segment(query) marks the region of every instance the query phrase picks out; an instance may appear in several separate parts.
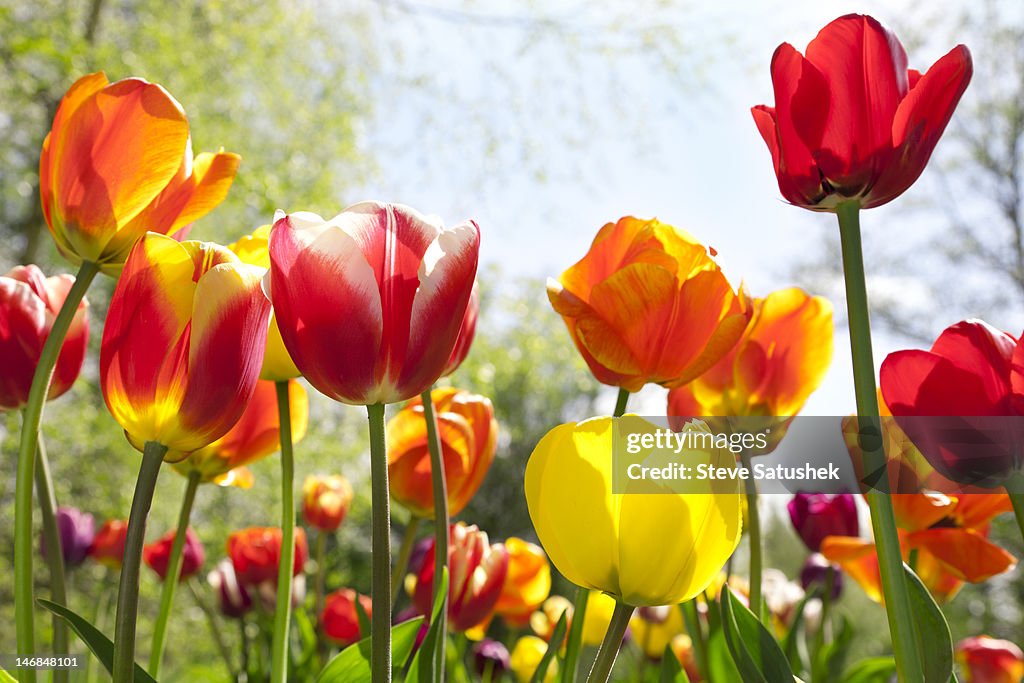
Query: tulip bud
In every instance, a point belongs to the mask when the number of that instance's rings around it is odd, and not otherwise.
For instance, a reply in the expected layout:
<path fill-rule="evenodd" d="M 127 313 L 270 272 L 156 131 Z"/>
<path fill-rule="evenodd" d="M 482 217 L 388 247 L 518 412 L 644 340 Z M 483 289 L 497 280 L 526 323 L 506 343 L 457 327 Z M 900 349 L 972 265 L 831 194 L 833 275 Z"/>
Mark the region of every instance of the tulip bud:
<path fill-rule="evenodd" d="M 471 651 L 472 653 L 475 671 L 485 680 L 493 680 L 497 679 L 510 668 L 510 654 L 507 648 L 500 642 L 486 638 L 474 644 Z M 486 671 L 490 671 L 490 678 L 487 678 Z"/>
<path fill-rule="evenodd" d="M 101 563 L 113 569 L 120 569 L 123 557 L 128 525 L 127 520 L 120 520 L 114 519 L 106 522 L 95 536 L 89 551 L 91 557 Z"/>
<path fill-rule="evenodd" d="M 303 515 L 307 524 L 323 532 L 333 532 L 337 530 L 347 514 L 353 498 L 353 490 L 347 479 L 340 475 L 322 476 L 309 475 L 303 485 Z"/>
<path fill-rule="evenodd" d="M 673 637 L 670 647 L 686 673 L 688 678 L 691 683 L 698 683 L 703 680 L 700 675 L 691 638 L 686 633 L 680 633 Z"/>
<path fill-rule="evenodd" d="M 170 557 L 176 533 L 173 529 L 156 542 L 145 546 L 143 550 L 143 561 L 160 577 L 161 581 L 166 579 Z M 184 546 L 182 552 L 182 562 L 178 581 L 183 581 L 198 573 L 205 559 L 205 551 L 198 537 L 191 528 L 187 528 Z"/>
<path fill-rule="evenodd" d="M 253 603 L 249 593 L 244 586 L 239 583 L 233 566 L 230 560 L 224 558 L 214 570 L 209 573 L 207 578 L 208 582 L 217 594 L 219 608 L 222 614 L 230 618 L 240 618 L 250 610 Z"/>
<path fill-rule="evenodd" d="M 359 601 L 368 618 L 372 617 L 372 602 L 368 596 L 358 594 L 350 588 L 346 588 L 334 592 L 325 597 L 324 608 L 320 615 L 320 623 L 322 631 L 328 638 L 344 647 L 356 642 L 362 638 L 358 613 L 355 601 Z"/>
<path fill-rule="evenodd" d="M 519 683 L 530 683 L 549 645 L 543 640 L 535 636 L 523 636 L 518 639 L 513 648 L 510 658 L 510 667 Z M 557 659 L 552 659 L 549 663 L 547 671 L 543 679 L 544 683 L 550 683 L 556 679 L 559 667 Z"/>
<path fill-rule="evenodd" d="M 812 586 L 820 586 L 824 592 L 828 583 L 828 572 L 832 571 L 831 584 L 832 582 L 831 600 L 837 600 L 841 596 L 843 588 L 843 573 L 838 565 L 832 563 L 819 553 L 813 553 L 807 559 L 800 572 L 800 582 L 805 591 L 809 591 Z"/>
<path fill-rule="evenodd" d="M 552 637 L 555 628 L 563 613 L 566 613 L 567 626 L 571 625 L 571 621 L 574 615 L 573 603 L 563 596 L 555 595 L 545 600 L 537 611 L 530 615 L 529 623 L 532 631 L 539 637 L 547 641 Z"/>
<path fill-rule="evenodd" d="M 253 586 L 268 582 L 276 586 L 281 551 L 282 533 L 280 528 L 254 527 L 234 532 L 230 535 L 227 542 L 227 550 L 240 584 Z M 294 564 L 293 575 L 297 576 L 302 573 L 308 554 L 308 549 L 305 533 L 302 528 L 295 528 Z"/>
<path fill-rule="evenodd" d="M 62 506 L 57 509 L 55 515 L 63 560 L 66 567 L 71 568 L 81 565 L 89 554 L 95 535 L 95 528 L 94 517 L 75 508 Z M 44 560 L 47 556 L 47 550 L 44 537 L 40 536 L 40 550 Z"/>
<path fill-rule="evenodd" d="M 810 551 L 819 552 L 822 540 L 828 536 L 856 536 L 860 533 L 856 502 L 852 494 L 797 493 L 788 504 L 787 508 L 794 528 Z"/>
<path fill-rule="evenodd" d="M 965 671 L 965 683 L 1019 683 L 1024 677 L 1024 654 L 1020 647 L 1009 641 L 992 638 L 984 635 L 963 639 L 956 645 L 956 658 Z"/>

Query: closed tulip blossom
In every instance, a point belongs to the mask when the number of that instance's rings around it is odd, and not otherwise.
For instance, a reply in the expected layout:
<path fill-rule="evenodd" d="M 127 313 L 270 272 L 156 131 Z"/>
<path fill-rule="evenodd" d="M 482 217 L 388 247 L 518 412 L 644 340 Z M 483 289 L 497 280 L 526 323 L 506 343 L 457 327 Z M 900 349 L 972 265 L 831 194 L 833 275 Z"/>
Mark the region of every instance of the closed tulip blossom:
<path fill-rule="evenodd" d="M 807 559 L 801 569 L 799 577 L 802 588 L 807 591 L 816 586 L 824 590 L 831 582 L 831 600 L 836 600 L 842 595 L 843 585 L 843 574 L 840 567 L 830 562 L 820 553 L 812 553 Z M 828 576 L 831 569 L 831 577 Z"/>
<path fill-rule="evenodd" d="M 956 646 L 956 659 L 963 669 L 965 683 L 1020 683 L 1024 678 L 1024 653 L 1019 646 L 1007 640 L 993 638 L 985 635 L 962 639 Z"/>
<path fill-rule="evenodd" d="M 143 560 L 159 577 L 162 581 L 166 579 L 168 573 L 171 550 L 175 537 L 175 531 L 172 530 L 155 542 L 144 547 L 143 554 Z M 183 581 L 198 573 L 205 560 L 205 552 L 203 546 L 195 532 L 189 527 L 186 531 L 185 542 L 182 554 L 179 581 Z"/>
<path fill-rule="evenodd" d="M 498 426 L 491 401 L 480 395 L 452 388 L 442 388 L 431 391 L 438 424 L 448 497 L 449 515 L 455 515 L 462 511 L 479 488 L 493 460 L 497 446 Z M 433 519 L 432 470 L 428 445 L 428 433 L 421 399 L 417 396 L 389 421 L 387 428 L 388 458 L 388 471 L 392 497 L 410 510 L 417 517 Z"/>
<path fill-rule="evenodd" d="M 320 476 L 311 475 L 304 481 L 302 494 L 303 504 L 303 517 L 309 525 L 323 532 L 329 533 L 337 530 L 347 514 L 353 498 L 353 490 L 347 479 L 340 475 Z"/>
<path fill-rule="evenodd" d="M 475 282 L 470 297 L 456 343 L 448 362 L 441 376 L 445 377 L 452 374 L 463 363 L 469 352 L 475 336 L 477 321 L 479 315 L 480 301 L 479 288 Z"/>
<path fill-rule="evenodd" d="M 101 71 L 79 78 L 63 97 L 43 146 L 40 161 L 40 191 L 44 216 L 60 252 L 73 263 L 93 262 L 110 274 L 117 275 L 135 241 L 148 231 L 167 235 L 179 232 L 217 206 L 225 197 L 237 171 L 240 158 L 231 152 L 205 153 L 193 158 L 188 121 L 180 104 L 160 86 L 134 77 L 111 83 Z"/>
<path fill-rule="evenodd" d="M 167 447 L 166 460 L 174 461 L 221 438 L 238 421 L 254 391 L 265 344 L 269 305 L 260 288 L 261 270 L 241 263 L 228 249 L 210 243 L 177 241 L 149 232 L 133 248 L 113 296 L 106 322 L 100 357 L 101 386 L 109 410 L 124 429 L 129 441 L 140 450 L 150 441 Z"/>
<path fill-rule="evenodd" d="M 36 265 L 17 266 L 0 278 L 0 355 L 4 360 L 0 373 L 0 409 L 18 410 L 25 406 L 43 345 L 75 279 L 72 275 L 58 275 L 47 278 Z M 79 304 L 61 348 L 47 398 L 57 398 L 70 389 L 80 372 L 87 347 L 89 331 L 87 302 L 84 298 Z"/>
<path fill-rule="evenodd" d="M 614 223 L 608 223 L 599 231 L 586 255 L 556 280 L 548 280 L 548 298 L 555 311 L 561 315 L 576 346 L 596 378 L 603 383 L 635 392 L 650 382 L 671 388 L 686 384 L 714 365 L 731 349 L 743 333 L 751 314 L 712 258 L 714 253 L 686 232 L 659 221 L 625 217 Z"/>
<path fill-rule="evenodd" d="M 839 203 L 854 200 L 864 209 L 882 205 L 903 194 L 920 176 L 973 74 L 971 55 L 965 45 L 956 46 L 923 74 L 908 67 L 907 56 L 898 39 L 871 16 L 845 15 L 825 26 L 807 47 L 804 56 L 787 42 L 778 47 L 770 63 L 776 106 L 758 105 L 752 109 L 754 120 L 771 153 L 781 193 L 791 204 L 818 211 L 832 211 Z"/>
<path fill-rule="evenodd" d="M 325 597 L 324 608 L 320 615 L 320 623 L 321 629 L 326 637 L 343 647 L 353 644 L 366 635 L 361 633 L 359 617 L 355 600 L 359 601 L 368 618 L 372 615 L 372 603 L 369 597 L 357 593 L 349 587 L 331 593 Z"/>
<path fill-rule="evenodd" d="M 480 675 L 483 680 L 495 680 L 500 679 L 502 674 L 510 669 L 510 654 L 507 648 L 501 642 L 486 638 L 474 644 L 471 650 L 474 670 Z"/>
<path fill-rule="evenodd" d="M 328 221 L 308 212 L 279 216 L 270 237 L 271 268 L 266 282 L 284 342 L 299 371 L 321 392 L 341 402 L 358 405 L 401 402 L 417 396 L 432 385 L 445 370 L 457 342 L 475 278 L 479 245 L 479 229 L 472 220 L 448 228 L 404 205 L 366 202 L 352 206 Z"/>
<path fill-rule="evenodd" d="M 281 528 L 253 527 L 231 533 L 227 541 L 227 552 L 239 581 L 243 586 L 256 586 L 266 583 L 276 585 L 281 552 Z M 302 573 L 308 554 L 308 547 L 304 531 L 297 527 L 295 534 L 294 559 L 293 575 L 297 576 Z"/>
<path fill-rule="evenodd" d="M 57 529 L 59 536 L 64 565 L 69 568 L 77 567 L 82 564 L 89 555 L 95 536 L 95 524 L 93 515 L 81 511 L 76 508 L 62 506 L 57 509 L 55 514 Z M 41 537 L 41 552 L 44 558 L 48 555 L 44 537 Z"/>
<path fill-rule="evenodd" d="M 120 569 L 122 562 L 128 525 L 127 520 L 114 519 L 106 521 L 94 537 L 89 552 L 89 556 L 104 565 L 113 569 Z"/>
<path fill-rule="evenodd" d="M 510 658 L 510 667 L 518 683 L 528 683 L 532 680 L 541 661 L 547 651 L 548 645 L 545 641 L 535 636 L 526 635 L 519 638 L 514 645 Z M 546 673 L 540 680 L 544 683 L 551 683 L 557 678 L 559 667 L 557 657 L 549 662 Z"/>
<path fill-rule="evenodd" d="M 279 422 L 275 384 L 266 380 L 259 380 L 241 416 L 226 434 L 207 446 L 189 454 L 186 459 L 175 464 L 175 469 L 186 476 L 193 472 L 197 473 L 203 482 L 212 482 L 221 486 L 252 487 L 252 475 L 246 466 L 278 451 L 280 447 Z M 308 423 L 308 397 L 305 389 L 297 381 L 291 380 L 288 385 L 288 390 L 293 441 L 298 442 L 304 437 Z"/>
<path fill-rule="evenodd" d="M 244 586 L 239 582 L 232 563 L 227 559 L 223 559 L 207 577 L 207 581 L 217 595 L 217 603 L 220 611 L 224 616 L 237 619 L 245 615 L 251 608 L 253 604 L 252 598 Z"/>
<path fill-rule="evenodd" d="M 553 595 L 546 599 L 531 615 L 529 621 L 530 628 L 535 635 L 547 641 L 551 639 L 558 622 L 564 613 L 566 615 L 567 631 L 574 615 L 574 608 L 571 601 L 561 595 Z"/>
<path fill-rule="evenodd" d="M 548 599 L 551 588 L 551 578 L 550 565 L 545 554 L 539 546 L 516 537 L 509 537 L 505 542 L 505 547 L 508 553 L 508 569 L 506 578 L 494 610 L 511 627 L 520 628 L 529 624 L 531 615 Z"/>
<path fill-rule="evenodd" d="M 491 544 L 486 533 L 474 526 L 460 522 L 449 526 L 448 566 L 449 570 L 448 619 L 449 627 L 458 632 L 466 631 L 490 618 L 503 587 L 508 569 L 508 553 L 503 543 Z M 431 544 L 424 557 L 416 582 L 413 601 L 422 614 L 429 614 L 432 603 L 432 589 L 434 573 L 434 545 Z"/>
<path fill-rule="evenodd" d="M 859 523 L 855 496 L 851 494 L 796 493 L 787 505 L 790 518 L 795 530 L 810 551 L 819 552 L 822 540 L 828 536 L 856 536 L 859 532 Z"/>

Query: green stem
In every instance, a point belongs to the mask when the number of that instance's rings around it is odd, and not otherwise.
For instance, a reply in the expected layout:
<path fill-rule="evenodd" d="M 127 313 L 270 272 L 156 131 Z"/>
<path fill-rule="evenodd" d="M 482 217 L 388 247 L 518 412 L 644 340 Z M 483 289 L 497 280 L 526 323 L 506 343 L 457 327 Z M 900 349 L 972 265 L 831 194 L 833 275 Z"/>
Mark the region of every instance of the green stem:
<path fill-rule="evenodd" d="M 608 628 L 589 675 L 586 683 L 606 683 L 609 678 L 620 648 L 622 640 L 634 609 L 634 608 L 617 600 Z"/>
<path fill-rule="evenodd" d="M 237 681 L 238 675 L 233 663 L 229 648 L 226 643 L 215 612 L 207 603 L 203 598 L 200 592 L 196 587 L 195 579 L 191 579 L 187 583 L 194 600 L 196 604 L 204 614 L 206 618 L 213 638 L 219 652 L 232 679 Z"/>
<path fill-rule="evenodd" d="M 700 622 L 696 597 L 681 605 L 686 631 L 690 637 L 698 669 L 703 680 L 709 680 L 707 648 L 703 630 Z"/>
<path fill-rule="evenodd" d="M 431 464 L 431 477 L 434 511 L 435 544 L 434 549 L 434 570 L 432 595 L 438 595 L 442 589 L 441 585 L 442 577 L 448 561 L 448 547 L 449 519 L 446 476 L 437 419 L 430 388 L 421 395 L 427 432 L 427 438 Z M 435 680 L 443 681 L 445 665 L 445 639 L 443 635 L 447 633 L 447 597 L 446 603 L 439 616 L 440 621 L 438 633 L 442 635 L 435 641 L 436 649 L 434 654 L 435 672 Z"/>
<path fill-rule="evenodd" d="M 392 603 L 397 602 L 398 598 L 414 545 L 416 541 L 416 535 L 422 519 L 416 516 L 412 516 L 406 526 L 404 533 L 403 539 L 395 565 L 391 575 L 392 591 Z"/>
<path fill-rule="evenodd" d="M 752 475 L 744 479 L 745 491 L 747 505 L 749 533 L 749 556 L 750 607 L 758 619 L 762 620 L 762 551 L 761 528 L 759 514 L 759 497 L 757 483 Z M 748 472 L 753 472 L 750 453 L 744 451 L 741 455 L 741 462 Z"/>
<path fill-rule="evenodd" d="M 373 683 L 388 683 L 391 679 L 391 645 L 390 526 L 389 493 L 385 435 L 384 404 L 367 405 L 370 440 L 372 538 L 371 583 L 371 597 L 373 608 L 371 619 L 371 673 Z"/>
<path fill-rule="evenodd" d="M 812 647 L 812 678 L 815 682 L 821 678 L 820 661 L 819 654 L 827 642 L 830 629 L 831 604 L 835 578 L 835 571 L 831 566 L 826 569 L 825 588 L 821 598 L 822 603 L 819 627 L 814 635 Z"/>
<path fill-rule="evenodd" d="M 277 582 L 277 590 L 271 653 L 271 683 L 285 683 L 288 671 L 288 638 L 291 614 L 295 545 L 294 465 L 289 395 L 289 381 L 276 382 L 281 452 L 281 525 L 282 537 Z"/>
<path fill-rule="evenodd" d="M 114 683 L 128 683 L 134 680 L 136 628 L 138 604 L 140 564 L 146 529 L 147 520 L 163 458 L 168 448 L 154 440 L 145 443 L 139 474 L 133 497 L 127 531 L 119 585 L 115 623 L 114 653 L 112 675 Z"/>
<path fill-rule="evenodd" d="M 47 551 L 46 560 L 49 568 L 51 596 L 52 601 L 63 606 L 67 604 L 65 580 L 65 571 L 62 544 L 56 519 L 56 511 L 57 507 L 47 455 L 41 434 L 40 433 L 37 455 L 37 465 L 35 475 L 36 490 L 42 519 L 44 541 Z M 57 615 L 53 615 L 53 654 L 68 654 L 68 636 L 67 623 Z M 53 683 L 67 683 L 69 674 L 69 669 L 55 669 L 53 673 Z"/>
<path fill-rule="evenodd" d="M 882 449 L 880 423 L 870 329 L 870 321 L 859 222 L 859 203 L 855 201 L 840 203 L 836 210 L 840 228 L 858 420 L 860 424 L 860 444 L 864 454 L 865 471 L 878 471 L 886 466 L 886 457 Z M 878 555 L 879 567 L 899 679 L 905 683 L 916 683 L 923 680 L 923 672 L 906 583 L 900 546 L 896 528 L 891 499 L 881 491 L 871 488 L 866 494 Z"/>
<path fill-rule="evenodd" d="M 613 417 L 621 417 L 625 412 L 630 394 L 630 392 L 624 388 L 620 388 L 618 394 L 614 414 L 613 412 Z"/>
<path fill-rule="evenodd" d="M 1022 536 L 1024 536 L 1024 493 L 1010 493 L 1008 494 L 1012 504 L 1018 526 L 1021 532 Z M 1019 487 L 1021 483 L 1024 483 L 1024 479 L 1018 481 L 1017 486 Z"/>
<path fill-rule="evenodd" d="M 18 655 L 37 655 L 34 640 L 34 595 L 32 571 L 32 487 L 35 474 L 36 452 L 44 404 L 62 345 L 81 301 L 99 269 L 95 263 L 86 261 L 82 264 L 76 277 L 42 347 L 24 410 L 24 421 L 21 434 L 16 477 L 15 512 L 14 582 L 16 647 Z M 34 683 L 36 679 L 35 669 L 18 669 L 19 680 L 23 683 Z"/>
<path fill-rule="evenodd" d="M 106 626 L 109 615 L 112 593 L 111 587 L 107 585 L 108 570 L 104 568 L 102 577 L 100 581 L 101 589 L 99 599 L 95 604 L 95 611 L 94 616 L 91 622 L 100 632 L 106 632 Z M 95 656 L 87 656 L 86 661 L 85 683 L 93 683 L 96 679 L 97 669 Z"/>
<path fill-rule="evenodd" d="M 168 562 L 167 570 L 163 581 L 159 611 L 153 634 L 149 663 L 149 673 L 155 679 L 159 680 L 159 672 L 166 642 L 167 628 L 177 586 L 183 562 L 183 552 L 187 536 L 187 531 L 194 501 L 200 481 L 200 474 L 194 471 L 189 474 Z"/>
<path fill-rule="evenodd" d="M 325 591 L 327 567 L 326 560 L 326 552 L 328 533 L 318 529 L 316 544 L 316 564 L 317 568 L 315 590 L 315 613 L 317 619 L 323 613 L 325 600 Z M 318 635 L 317 642 L 317 650 L 320 668 L 325 666 L 329 652 L 329 646 L 325 638 Z"/>

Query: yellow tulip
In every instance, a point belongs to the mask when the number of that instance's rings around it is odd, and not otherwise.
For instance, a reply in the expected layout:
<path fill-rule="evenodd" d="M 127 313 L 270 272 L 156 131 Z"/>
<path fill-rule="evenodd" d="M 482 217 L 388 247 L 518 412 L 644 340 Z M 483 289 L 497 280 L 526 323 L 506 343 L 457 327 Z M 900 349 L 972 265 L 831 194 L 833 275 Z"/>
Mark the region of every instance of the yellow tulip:
<path fill-rule="evenodd" d="M 622 418 L 600 417 L 556 427 L 543 437 L 530 457 L 525 474 L 525 490 L 529 512 L 540 541 L 554 566 L 568 579 L 579 586 L 609 594 L 629 606 L 656 606 L 684 602 L 701 592 L 718 573 L 737 546 L 741 535 L 741 497 L 737 480 L 689 481 L 684 493 L 658 482 L 643 481 L 645 494 L 629 492 L 633 485 L 627 482 L 624 493 L 613 493 L 613 430 L 623 433 L 654 431 L 657 427 L 633 415 Z M 722 466 L 735 460 L 726 450 L 713 449 L 649 454 L 648 462 L 659 456 L 673 458 L 691 467 L 703 464 Z M 683 431 L 707 431 L 707 426 L 693 421 L 683 427 Z"/>
<path fill-rule="evenodd" d="M 588 596 L 587 607 L 584 617 L 582 631 L 582 640 L 584 644 L 596 647 L 601 644 L 608 629 L 616 603 L 612 597 L 597 591 L 591 591 Z"/>
<path fill-rule="evenodd" d="M 510 656 L 510 666 L 516 678 L 519 683 L 529 683 L 548 648 L 548 643 L 536 636 L 522 636 L 516 643 Z M 545 683 L 549 683 L 555 680 L 558 670 L 558 662 L 554 658 L 550 663 L 543 679 Z"/>

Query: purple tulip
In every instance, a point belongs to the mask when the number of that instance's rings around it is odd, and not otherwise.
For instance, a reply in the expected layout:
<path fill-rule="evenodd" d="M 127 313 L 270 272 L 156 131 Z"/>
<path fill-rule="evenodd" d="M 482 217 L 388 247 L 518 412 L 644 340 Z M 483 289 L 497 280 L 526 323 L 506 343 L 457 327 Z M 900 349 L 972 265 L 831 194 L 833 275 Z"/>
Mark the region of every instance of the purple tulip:
<path fill-rule="evenodd" d="M 220 611 L 226 616 L 232 618 L 240 618 L 251 609 L 253 602 L 251 597 L 245 588 L 239 583 L 232 564 L 230 560 L 225 559 L 218 564 L 215 569 L 208 574 L 207 580 L 216 592 Z"/>
<path fill-rule="evenodd" d="M 486 638 L 474 644 L 472 649 L 475 670 L 482 676 L 490 664 L 493 679 L 497 679 L 500 675 L 510 669 L 510 654 L 504 644 L 491 639 Z"/>
<path fill-rule="evenodd" d="M 797 493 L 788 504 L 788 509 L 793 526 L 807 547 L 813 552 L 819 552 L 822 540 L 828 536 L 859 536 L 859 525 L 855 497 L 851 494 Z"/>
<path fill-rule="evenodd" d="M 95 524 L 93 515 L 81 511 L 72 507 L 58 507 L 55 514 L 57 528 L 61 546 L 61 551 L 65 566 L 70 568 L 80 566 L 87 557 L 95 535 Z M 45 538 L 40 538 L 40 549 L 42 556 L 46 559 L 47 552 Z"/>
<path fill-rule="evenodd" d="M 838 565 L 831 564 L 821 553 L 814 553 L 808 557 L 800 573 L 800 582 L 805 591 L 809 591 L 812 586 L 819 586 L 824 590 L 827 585 L 827 575 L 829 568 L 833 571 L 831 600 L 837 600 L 841 595 L 843 587 L 843 574 Z"/>

